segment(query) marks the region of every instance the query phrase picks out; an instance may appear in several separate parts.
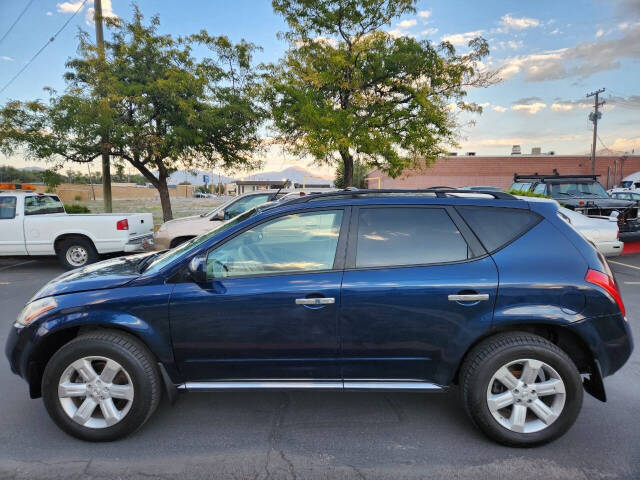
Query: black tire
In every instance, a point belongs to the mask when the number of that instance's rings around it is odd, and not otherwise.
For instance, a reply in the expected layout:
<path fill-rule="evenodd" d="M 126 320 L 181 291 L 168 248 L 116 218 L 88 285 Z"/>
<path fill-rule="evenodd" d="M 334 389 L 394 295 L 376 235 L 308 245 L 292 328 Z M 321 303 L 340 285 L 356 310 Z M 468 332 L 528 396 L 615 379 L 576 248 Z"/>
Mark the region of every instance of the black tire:
<path fill-rule="evenodd" d="M 122 332 L 106 330 L 100 330 L 82 334 L 59 349 L 48 362 L 43 375 L 42 388 L 43 401 L 50 416 L 59 427 L 67 433 L 79 439 L 98 442 L 115 440 L 131 434 L 143 425 L 155 411 L 161 398 L 161 384 L 158 369 L 150 351 L 134 337 Z M 63 373 L 74 361 L 89 356 L 105 357 L 119 363 L 130 376 L 134 391 L 134 395 L 129 410 L 118 423 L 102 428 L 89 428 L 74 421 L 66 412 L 58 395 L 58 384 Z"/>
<path fill-rule="evenodd" d="M 467 356 L 461 369 L 461 388 L 465 409 L 475 425 L 490 438 L 504 445 L 516 447 L 528 447 L 547 443 L 564 434 L 574 423 L 581 409 L 583 398 L 583 389 L 581 377 L 575 365 L 565 352 L 552 343 L 537 335 L 524 332 L 513 332 L 495 335 L 478 344 Z M 504 426 L 496 420 L 490 410 L 487 397 L 489 383 L 497 371 L 503 366 L 520 359 L 530 359 L 544 362 L 558 373 L 565 386 L 565 403 L 558 417 L 551 423 L 540 431 L 527 433 L 516 432 Z"/>
<path fill-rule="evenodd" d="M 81 237 L 73 237 L 63 240 L 58 249 L 58 258 L 60 263 L 65 269 L 69 270 L 82 267 L 94 263 L 98 260 L 98 255 L 91 241 Z M 71 263 L 68 259 L 67 253 L 76 248 L 82 249 L 82 251 L 86 252 L 86 260 L 83 264 Z"/>

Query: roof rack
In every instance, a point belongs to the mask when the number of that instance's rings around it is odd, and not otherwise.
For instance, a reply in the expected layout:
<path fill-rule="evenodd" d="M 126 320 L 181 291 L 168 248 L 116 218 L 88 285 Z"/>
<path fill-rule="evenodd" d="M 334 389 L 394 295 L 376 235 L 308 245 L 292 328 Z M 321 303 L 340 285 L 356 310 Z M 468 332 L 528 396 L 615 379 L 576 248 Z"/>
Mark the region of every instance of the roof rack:
<path fill-rule="evenodd" d="M 573 175 L 560 175 L 556 173 L 552 174 L 537 174 L 537 173 L 529 175 L 523 174 L 525 175 L 514 173 L 514 182 L 518 182 L 520 180 L 534 180 L 557 179 L 587 179 L 596 180 L 600 175 L 577 174 Z"/>
<path fill-rule="evenodd" d="M 310 195 L 292 200 L 287 204 L 298 203 L 305 203 L 311 201 L 335 197 L 356 198 L 364 196 L 371 196 L 389 194 L 413 194 L 430 193 L 439 198 L 445 198 L 454 194 L 462 194 L 466 197 L 471 197 L 475 195 L 489 195 L 496 199 L 513 200 L 518 200 L 516 197 L 505 192 L 487 191 L 473 191 L 450 188 L 435 187 L 426 189 L 379 189 L 343 190 Z"/>

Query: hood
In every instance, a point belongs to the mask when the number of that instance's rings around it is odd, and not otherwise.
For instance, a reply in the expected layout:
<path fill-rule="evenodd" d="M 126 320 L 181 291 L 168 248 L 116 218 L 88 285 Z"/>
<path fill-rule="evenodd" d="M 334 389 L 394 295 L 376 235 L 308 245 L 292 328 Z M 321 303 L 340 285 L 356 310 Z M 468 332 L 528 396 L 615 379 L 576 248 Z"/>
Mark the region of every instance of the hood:
<path fill-rule="evenodd" d="M 44 297 L 86 291 L 114 288 L 122 286 L 140 276 L 136 269 L 137 264 L 144 258 L 155 252 L 148 252 L 141 254 L 115 258 L 96 263 L 82 268 L 64 273 L 52 280 L 43 287 L 32 297 L 31 301 Z"/>
<path fill-rule="evenodd" d="M 634 205 L 635 202 L 631 201 L 604 198 L 586 197 L 572 197 L 570 198 L 556 198 L 560 203 L 578 207 L 587 206 L 592 204 L 602 208 L 627 208 Z M 584 202 L 581 205 L 580 202 Z"/>

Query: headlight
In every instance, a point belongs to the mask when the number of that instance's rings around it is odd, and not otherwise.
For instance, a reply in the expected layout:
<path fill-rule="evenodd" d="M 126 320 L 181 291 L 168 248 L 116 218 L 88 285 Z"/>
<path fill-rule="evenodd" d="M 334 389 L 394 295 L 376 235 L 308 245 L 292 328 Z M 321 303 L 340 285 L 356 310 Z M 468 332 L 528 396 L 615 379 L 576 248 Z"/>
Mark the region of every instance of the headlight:
<path fill-rule="evenodd" d="M 57 301 L 52 297 L 46 297 L 30 303 L 25 306 L 19 315 L 16 323 L 20 326 L 26 326 L 41 315 L 57 306 Z"/>

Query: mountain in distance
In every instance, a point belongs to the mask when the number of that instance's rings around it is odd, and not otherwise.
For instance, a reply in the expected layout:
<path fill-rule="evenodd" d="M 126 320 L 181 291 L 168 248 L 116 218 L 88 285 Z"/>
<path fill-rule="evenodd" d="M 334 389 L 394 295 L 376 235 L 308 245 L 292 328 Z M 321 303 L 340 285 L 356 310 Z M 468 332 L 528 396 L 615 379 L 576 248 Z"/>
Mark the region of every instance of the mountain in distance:
<path fill-rule="evenodd" d="M 36 166 L 29 166 L 27 167 L 23 167 L 18 169 L 18 170 L 25 171 L 33 171 L 40 172 L 45 171 L 45 168 L 40 167 Z"/>
<path fill-rule="evenodd" d="M 236 181 L 236 179 L 226 176 L 200 170 L 193 171 L 179 170 L 170 175 L 167 184 L 176 185 L 186 181 L 193 185 L 200 186 L 204 185 L 204 175 L 209 176 L 209 184 L 217 185 L 219 182 L 223 184 L 231 183 Z M 157 172 L 153 173 L 157 176 Z"/>
<path fill-rule="evenodd" d="M 329 176 L 323 175 L 309 170 L 303 167 L 297 166 L 292 166 L 280 171 L 273 171 L 250 174 L 243 177 L 244 180 L 280 180 L 287 179 L 294 183 L 303 184 L 301 183 L 312 184 L 333 184 L 333 178 Z"/>

